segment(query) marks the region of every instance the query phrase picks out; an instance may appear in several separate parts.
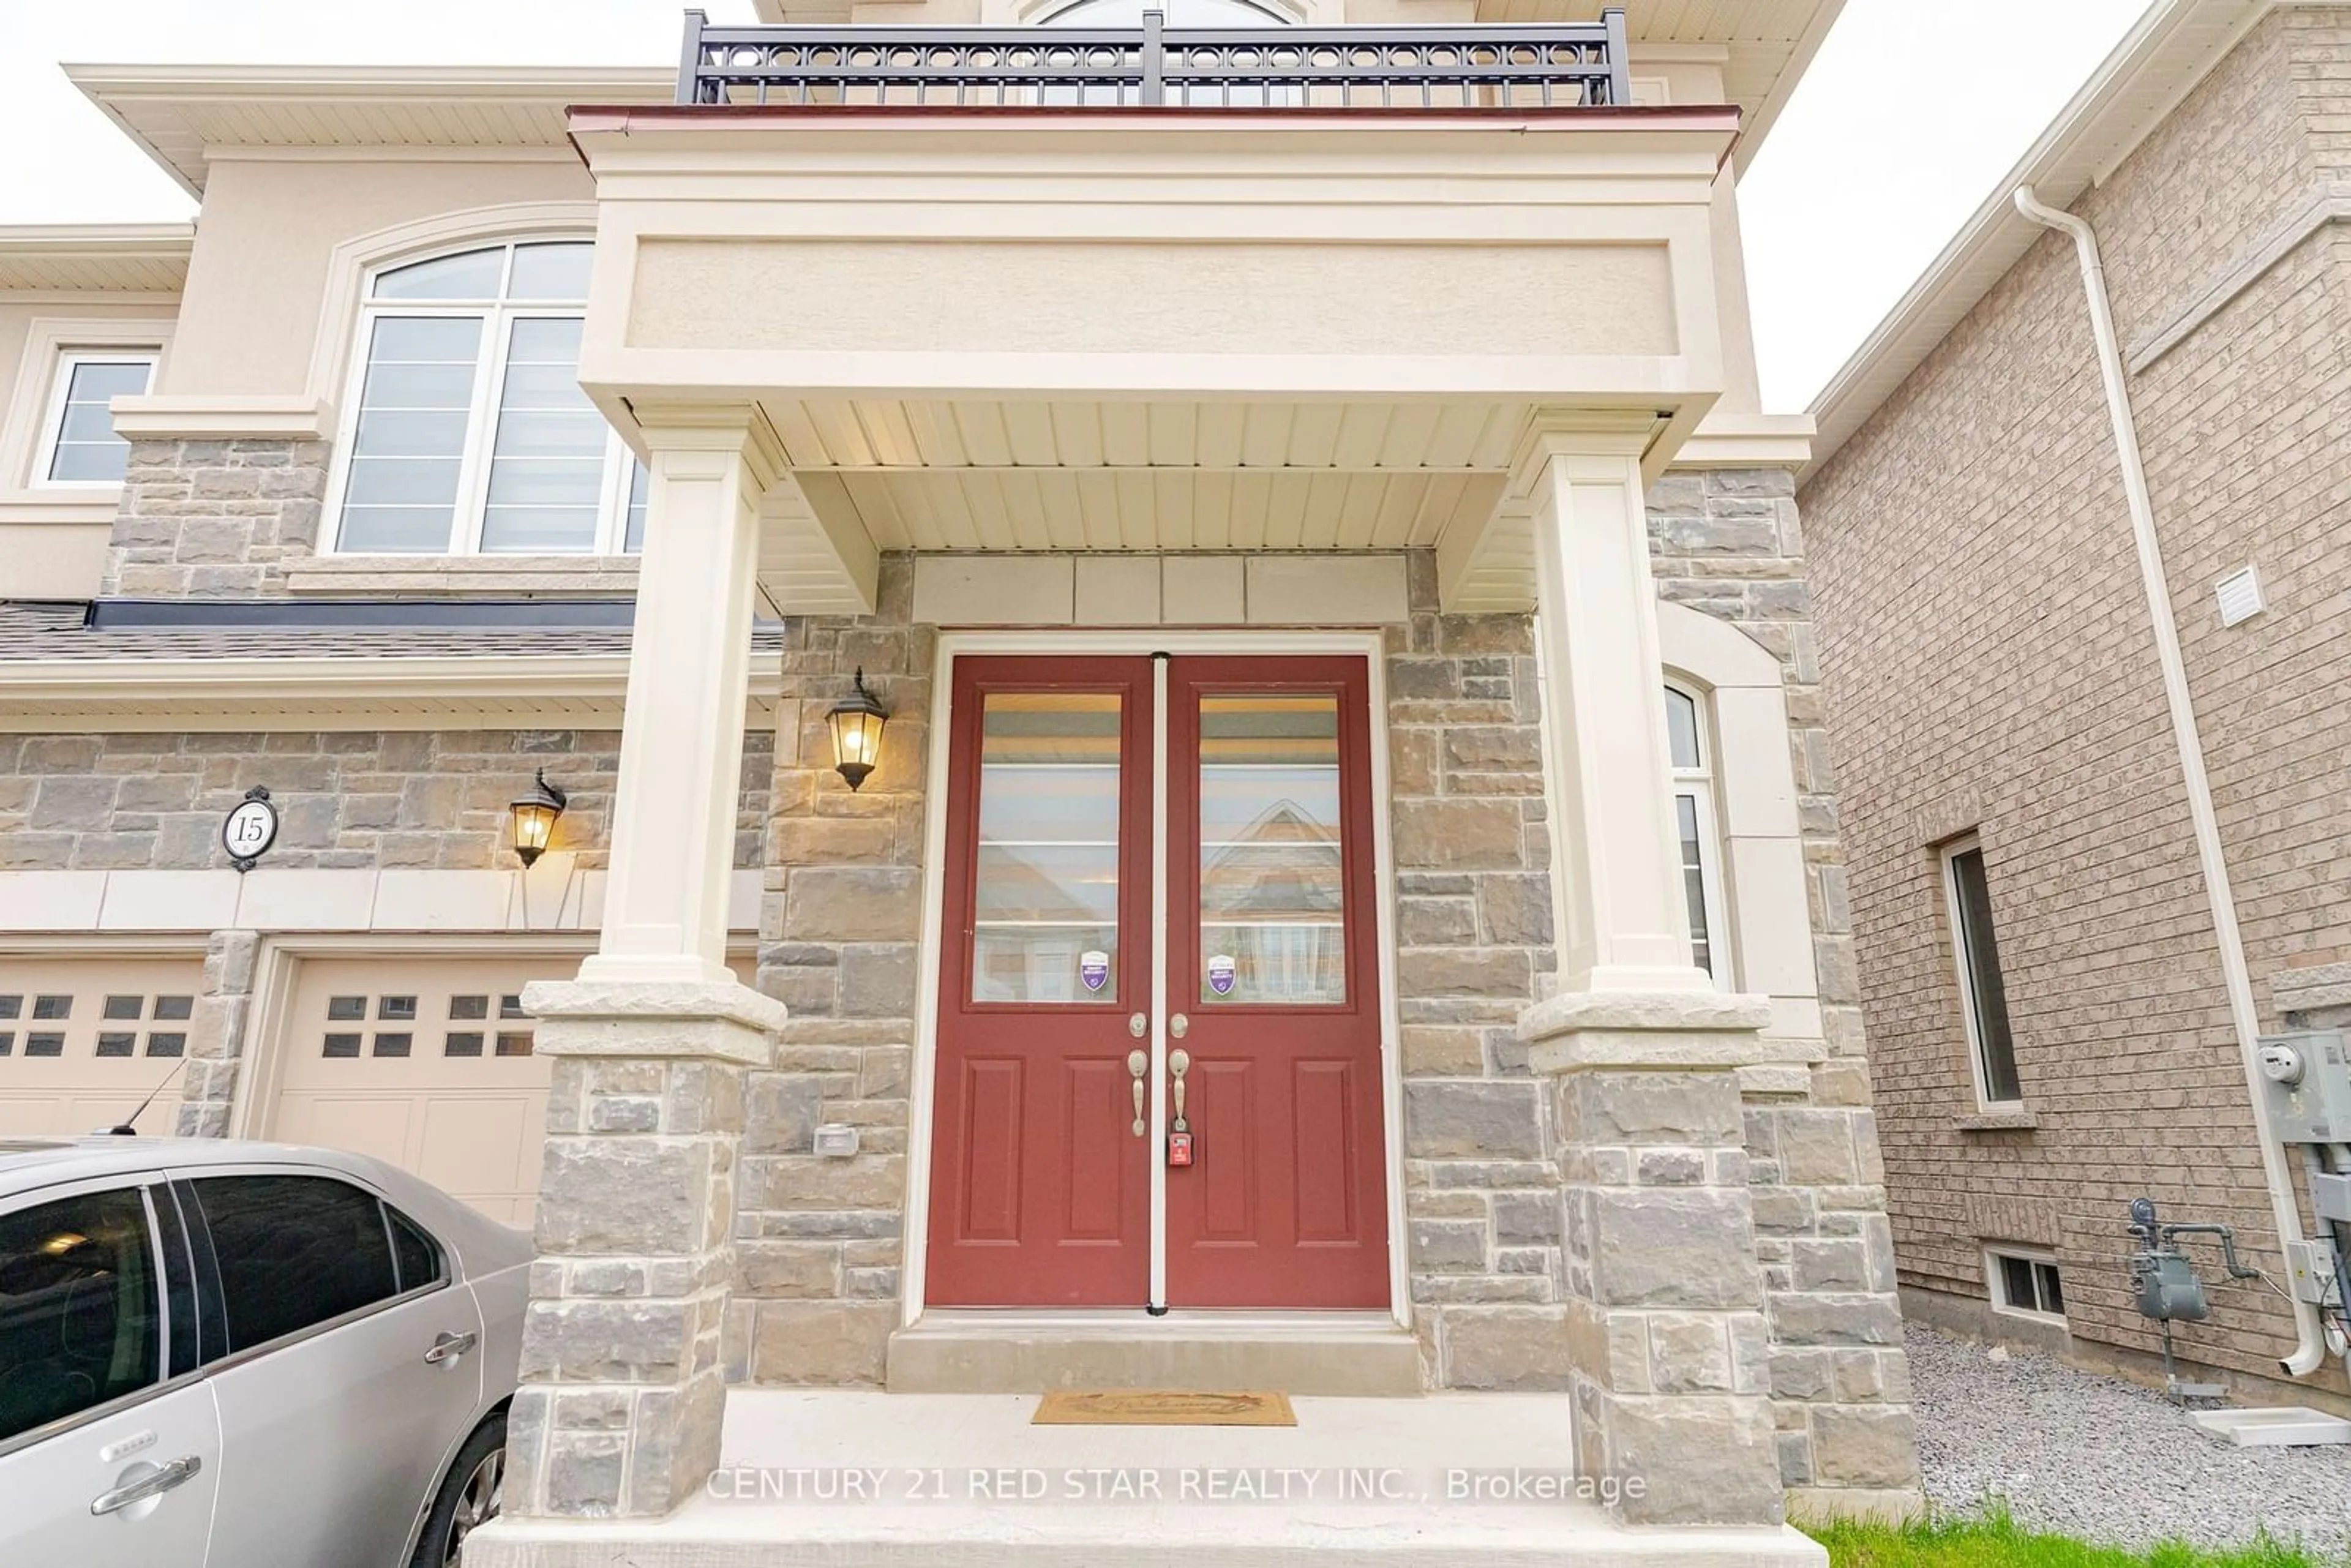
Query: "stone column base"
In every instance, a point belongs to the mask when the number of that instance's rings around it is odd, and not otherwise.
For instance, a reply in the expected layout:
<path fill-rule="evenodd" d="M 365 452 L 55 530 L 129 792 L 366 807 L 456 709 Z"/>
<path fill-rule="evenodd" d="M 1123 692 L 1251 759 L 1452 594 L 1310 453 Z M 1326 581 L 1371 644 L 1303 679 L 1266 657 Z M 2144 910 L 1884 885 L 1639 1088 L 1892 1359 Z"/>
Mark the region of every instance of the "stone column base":
<path fill-rule="evenodd" d="M 1776 1525 L 1785 1515 L 1769 1391 L 1769 1335 L 1748 1189 L 1738 1069 L 1772 1061 L 1801 1047 L 1763 1038 L 1771 1007 L 1765 998 L 1697 992 L 1562 994 L 1528 1010 L 1519 1026 L 1534 1071 L 1549 1075 L 1564 1207 L 1563 1283 L 1574 1354 L 1571 1375 L 1579 1463 L 1585 1474 L 1615 1480 L 1614 1513 L 1625 1522 L 1653 1525 Z"/>
<path fill-rule="evenodd" d="M 536 1050 L 554 1059 L 529 1307 L 525 1321 L 520 1386 L 511 1410 L 506 1511 L 522 1516 L 611 1519 L 664 1515 L 694 1493 L 717 1464 L 725 1392 L 719 1341 L 734 1273 L 735 1166 L 747 1070 L 771 1060 L 770 1032 L 786 1020 L 783 1006 L 739 984 L 575 982 L 534 983 L 523 998 L 538 1022 Z"/>

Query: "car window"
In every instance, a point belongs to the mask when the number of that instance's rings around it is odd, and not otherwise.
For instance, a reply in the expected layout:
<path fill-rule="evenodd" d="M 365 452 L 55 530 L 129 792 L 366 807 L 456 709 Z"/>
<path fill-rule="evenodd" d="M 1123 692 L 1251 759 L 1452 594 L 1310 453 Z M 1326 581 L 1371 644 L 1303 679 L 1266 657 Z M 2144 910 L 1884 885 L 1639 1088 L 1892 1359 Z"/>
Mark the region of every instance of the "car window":
<path fill-rule="evenodd" d="M 408 1217 L 386 1204 L 382 1209 L 390 1228 L 397 1269 L 399 1288 L 402 1292 L 417 1290 L 444 1278 L 442 1253 L 436 1242 Z"/>
<path fill-rule="evenodd" d="M 302 1330 L 399 1293 L 398 1279 L 381 1207 L 374 1196 L 331 1177 L 298 1176 L 231 1176 L 196 1179 L 191 1183 L 210 1234 L 219 1275 L 229 1353 L 233 1354 Z"/>
<path fill-rule="evenodd" d="M 0 1215 L 0 1441 L 156 1383 L 162 1337 L 153 1249 L 144 1204 L 136 1187 L 81 1194 Z"/>

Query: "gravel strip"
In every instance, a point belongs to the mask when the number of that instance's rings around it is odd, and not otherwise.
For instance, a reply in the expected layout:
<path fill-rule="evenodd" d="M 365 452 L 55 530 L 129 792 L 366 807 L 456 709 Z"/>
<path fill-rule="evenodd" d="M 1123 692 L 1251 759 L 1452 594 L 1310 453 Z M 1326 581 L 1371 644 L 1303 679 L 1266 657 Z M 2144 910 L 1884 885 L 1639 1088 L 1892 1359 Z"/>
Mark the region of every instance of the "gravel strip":
<path fill-rule="evenodd" d="M 2351 1448 L 2241 1448 L 2199 1430 L 2159 1394 L 2119 1380 L 2074 1369 L 2047 1356 L 2011 1349 L 2003 1364 L 1986 1350 L 1911 1325 L 1907 1333 L 1926 1490 L 1938 1509 L 1972 1510 L 1991 1495 L 2004 1498 L 2019 1522 L 2102 1543 L 2137 1546 L 2178 1537 L 2208 1546 L 2241 1545 L 2264 1526 L 2271 1535 L 2332 1554 L 2351 1550 Z"/>

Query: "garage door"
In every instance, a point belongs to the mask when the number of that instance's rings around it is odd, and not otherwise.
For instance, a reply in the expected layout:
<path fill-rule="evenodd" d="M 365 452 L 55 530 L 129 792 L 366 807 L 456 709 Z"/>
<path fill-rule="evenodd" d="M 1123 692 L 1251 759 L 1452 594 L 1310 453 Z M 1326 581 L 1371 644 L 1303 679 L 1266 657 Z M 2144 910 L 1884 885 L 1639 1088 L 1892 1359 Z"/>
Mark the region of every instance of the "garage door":
<path fill-rule="evenodd" d="M 0 1134 L 81 1134 L 110 1126 L 131 1115 L 161 1084 L 163 1088 L 135 1124 L 142 1134 L 169 1134 L 175 1124 L 195 998 L 203 987 L 203 958 L 192 956 L 140 959 L 44 959 L 0 956 Z"/>
<path fill-rule="evenodd" d="M 534 1025 L 519 1004 L 526 983 L 576 976 L 580 957 L 560 955 L 476 959 L 308 958 L 300 963 L 278 1048 L 283 1054 L 273 1138 L 362 1152 L 405 1168 L 507 1223 L 529 1228 L 539 1174 L 549 1063 L 534 1053 Z M 748 982 L 748 962 L 736 966 Z"/>

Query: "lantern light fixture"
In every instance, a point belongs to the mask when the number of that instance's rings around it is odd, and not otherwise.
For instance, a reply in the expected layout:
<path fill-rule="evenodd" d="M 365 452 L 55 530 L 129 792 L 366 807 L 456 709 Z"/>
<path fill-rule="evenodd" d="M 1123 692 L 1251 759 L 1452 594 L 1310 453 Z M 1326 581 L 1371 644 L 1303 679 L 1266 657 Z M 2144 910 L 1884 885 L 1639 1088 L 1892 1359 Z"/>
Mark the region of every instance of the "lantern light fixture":
<path fill-rule="evenodd" d="M 514 849 L 524 868 L 530 868 L 549 845 L 554 825 L 565 810 L 569 800 L 566 792 L 547 783 L 543 768 L 538 771 L 532 789 L 510 802 L 509 812 L 514 825 Z"/>
<path fill-rule="evenodd" d="M 866 685 L 861 665 L 855 673 L 853 692 L 850 698 L 831 709 L 829 715 L 835 768 L 854 793 L 878 764 L 882 737 L 890 715 Z"/>

